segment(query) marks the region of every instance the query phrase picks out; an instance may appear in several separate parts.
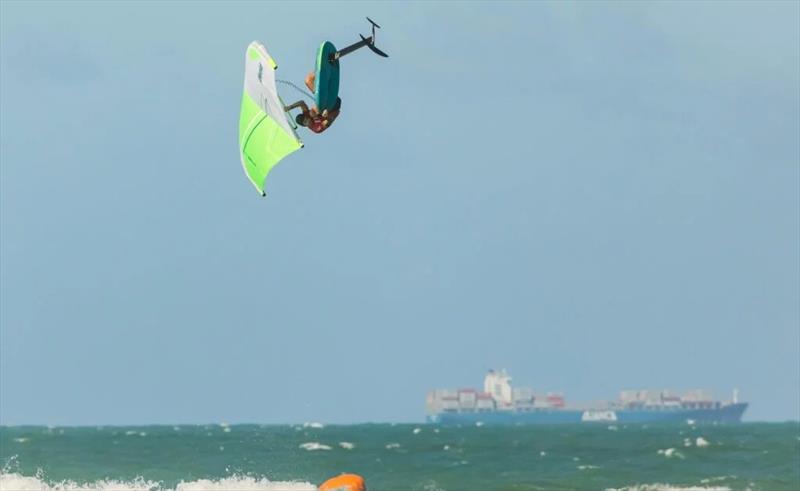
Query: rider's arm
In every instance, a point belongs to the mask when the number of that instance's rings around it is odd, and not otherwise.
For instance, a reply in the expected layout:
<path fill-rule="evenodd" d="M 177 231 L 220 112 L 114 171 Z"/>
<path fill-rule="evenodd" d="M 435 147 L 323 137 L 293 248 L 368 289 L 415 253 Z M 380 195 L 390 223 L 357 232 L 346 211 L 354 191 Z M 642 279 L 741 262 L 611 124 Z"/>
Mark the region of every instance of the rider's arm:
<path fill-rule="evenodd" d="M 291 110 L 299 107 L 302 111 L 304 114 L 308 115 L 310 111 L 308 107 L 304 101 L 300 100 L 284 108 L 285 111 L 288 112 Z"/>

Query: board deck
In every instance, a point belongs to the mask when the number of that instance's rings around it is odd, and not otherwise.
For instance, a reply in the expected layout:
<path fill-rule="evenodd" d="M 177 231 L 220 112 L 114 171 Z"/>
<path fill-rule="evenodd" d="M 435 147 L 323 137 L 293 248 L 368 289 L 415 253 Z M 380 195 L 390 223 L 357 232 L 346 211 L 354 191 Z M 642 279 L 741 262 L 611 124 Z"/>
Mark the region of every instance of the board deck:
<path fill-rule="evenodd" d="M 336 103 L 338 97 L 340 74 L 339 61 L 329 62 L 330 56 L 337 51 L 335 46 L 329 41 L 324 41 L 318 50 L 316 66 L 315 91 L 315 97 L 317 108 L 321 112 L 327 109 L 332 110 Z"/>

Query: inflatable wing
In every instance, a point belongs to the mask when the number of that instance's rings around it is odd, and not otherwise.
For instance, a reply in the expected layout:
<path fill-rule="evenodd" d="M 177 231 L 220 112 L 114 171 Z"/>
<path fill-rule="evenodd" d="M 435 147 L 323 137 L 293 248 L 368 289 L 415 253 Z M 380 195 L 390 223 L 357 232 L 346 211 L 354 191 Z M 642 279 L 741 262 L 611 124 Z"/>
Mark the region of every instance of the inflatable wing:
<path fill-rule="evenodd" d="M 246 53 L 246 66 L 239 126 L 239 141 L 241 159 L 245 172 L 258 191 L 265 197 L 265 180 L 272 168 L 282 159 L 303 146 L 302 141 L 298 138 L 294 124 L 288 117 L 277 91 L 275 79 L 276 64 L 263 45 L 254 41 L 249 46 Z"/>

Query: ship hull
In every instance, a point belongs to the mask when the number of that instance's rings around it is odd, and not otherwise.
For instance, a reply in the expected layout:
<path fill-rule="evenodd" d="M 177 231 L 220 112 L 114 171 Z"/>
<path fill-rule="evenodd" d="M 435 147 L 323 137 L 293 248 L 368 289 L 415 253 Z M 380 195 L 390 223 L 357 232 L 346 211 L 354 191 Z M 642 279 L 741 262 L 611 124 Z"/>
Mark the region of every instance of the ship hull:
<path fill-rule="evenodd" d="M 526 411 L 457 412 L 445 412 L 429 415 L 426 420 L 430 423 L 448 425 L 479 424 L 495 425 L 542 424 L 597 423 L 614 424 L 612 423 L 635 424 L 681 422 L 689 420 L 706 423 L 739 423 L 748 403 L 736 403 L 708 409 L 689 409 L 635 410 L 625 409 L 607 410 L 549 409 Z"/>

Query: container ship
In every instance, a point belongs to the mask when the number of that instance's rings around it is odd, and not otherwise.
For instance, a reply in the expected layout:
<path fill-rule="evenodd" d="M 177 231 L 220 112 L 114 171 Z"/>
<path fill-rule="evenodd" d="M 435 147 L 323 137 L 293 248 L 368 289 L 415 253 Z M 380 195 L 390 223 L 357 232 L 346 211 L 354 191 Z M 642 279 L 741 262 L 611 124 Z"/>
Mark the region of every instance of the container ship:
<path fill-rule="evenodd" d="M 567 404 L 562 393 L 535 394 L 532 389 L 525 387 L 512 387 L 511 378 L 505 370 L 490 370 L 485 377 L 483 390 L 469 389 L 439 389 L 430 391 L 427 396 L 427 422 L 446 425 L 473 424 L 546 424 L 569 423 L 646 423 L 679 422 L 728 423 L 739 422 L 749 403 L 738 401 L 738 394 L 735 388 L 731 402 L 714 400 L 708 391 L 696 389 L 678 393 L 665 390 L 622 390 L 618 400 L 578 405 Z"/>

